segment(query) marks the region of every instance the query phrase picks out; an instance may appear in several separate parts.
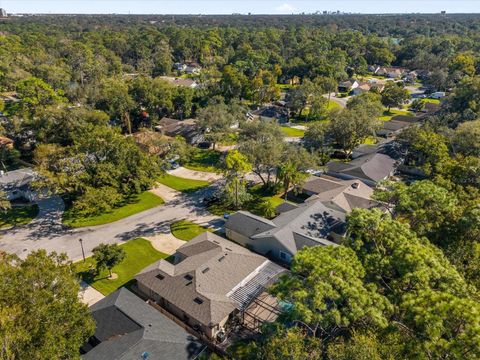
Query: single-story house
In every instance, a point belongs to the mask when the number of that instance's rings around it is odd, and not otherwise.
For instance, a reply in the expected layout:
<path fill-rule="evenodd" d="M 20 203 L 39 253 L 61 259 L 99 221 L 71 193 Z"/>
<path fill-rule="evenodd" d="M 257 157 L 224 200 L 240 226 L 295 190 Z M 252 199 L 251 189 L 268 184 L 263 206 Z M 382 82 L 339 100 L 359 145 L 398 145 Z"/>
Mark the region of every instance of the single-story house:
<path fill-rule="evenodd" d="M 205 347 L 199 340 L 170 319 L 125 288 L 121 288 L 90 307 L 96 326 L 95 333 L 81 349 L 81 358 L 85 360 L 121 360 L 125 359 L 186 360 L 196 359 Z"/>
<path fill-rule="evenodd" d="M 201 143 L 205 139 L 203 134 L 199 128 L 196 123 L 196 119 L 190 119 L 180 120 L 164 117 L 158 123 L 155 127 L 155 131 L 161 132 L 165 135 L 171 137 L 182 136 L 189 144 L 194 145 Z"/>
<path fill-rule="evenodd" d="M 394 120 L 390 120 L 388 121 L 382 122 L 382 128 L 378 130 L 377 130 L 376 134 L 379 136 L 386 137 L 390 137 L 395 135 L 402 131 L 404 129 L 412 125 L 412 123 L 401 121 Z"/>
<path fill-rule="evenodd" d="M 375 73 L 378 75 L 383 76 L 394 79 L 398 78 L 402 78 L 408 71 L 407 69 L 399 67 L 382 67 Z"/>
<path fill-rule="evenodd" d="M 367 69 L 370 73 L 375 74 L 377 73 L 380 68 L 380 66 L 376 65 L 368 65 Z"/>
<path fill-rule="evenodd" d="M 320 177 L 314 176 L 306 180 L 302 189 L 302 193 L 309 197 L 305 202 L 319 201 L 329 208 L 342 212 L 349 213 L 355 208 L 363 208 L 368 209 L 379 206 L 378 202 L 371 199 L 374 190 L 362 181 L 357 179 L 353 180 L 342 180 L 327 176 Z"/>
<path fill-rule="evenodd" d="M 163 155 L 169 151 L 170 147 L 169 141 L 172 141 L 171 137 L 161 134 L 161 129 L 160 132 L 156 132 L 148 130 L 143 130 L 135 133 L 131 135 L 135 142 L 142 150 L 150 155 Z"/>
<path fill-rule="evenodd" d="M 372 87 L 370 84 L 366 83 L 362 83 L 357 87 L 353 89 L 353 95 L 359 95 L 363 93 L 369 92 L 370 91 Z"/>
<path fill-rule="evenodd" d="M 234 317 L 246 308 L 270 285 L 286 270 L 265 258 L 243 247 L 210 232 L 205 232 L 178 248 L 171 261 L 161 260 L 144 269 L 136 277 L 138 290 L 147 297 L 195 330 L 211 339 L 222 338 L 225 333 L 225 326 L 230 319 Z"/>
<path fill-rule="evenodd" d="M 194 89 L 198 87 L 199 85 L 197 82 L 192 79 L 186 78 L 180 78 L 168 76 L 160 76 L 161 79 L 169 83 L 174 86 L 179 87 L 186 87 Z"/>
<path fill-rule="evenodd" d="M 282 263 L 290 263 L 293 257 L 298 251 L 307 246 L 336 246 L 345 232 L 345 212 L 334 210 L 326 206 L 319 201 L 312 201 L 300 205 L 288 211 L 283 212 L 272 220 L 257 216 L 247 211 L 240 211 L 231 215 L 225 224 L 226 237 L 259 253 L 270 257 Z"/>
<path fill-rule="evenodd" d="M 33 201 L 35 197 L 35 193 L 30 186 L 31 182 L 36 179 L 37 175 L 31 168 L 24 168 L 6 172 L 0 170 L 0 190 L 4 191 L 8 200 L 12 201 L 13 200 L 22 199 L 22 198 L 28 201 Z"/>
<path fill-rule="evenodd" d="M 264 121 L 275 121 L 279 123 L 284 123 L 288 122 L 288 109 L 282 106 L 273 105 L 269 105 L 260 108 L 252 112 L 253 119 L 257 118 L 258 119 Z"/>
<path fill-rule="evenodd" d="M 393 175 L 397 166 L 397 161 L 386 154 L 374 153 L 358 157 L 347 163 L 336 161 L 332 161 L 327 164 L 327 175 L 347 180 L 353 179 L 357 179 L 361 180 L 370 186 L 376 186 L 377 183 Z"/>
<path fill-rule="evenodd" d="M 338 91 L 341 92 L 348 93 L 359 86 L 360 85 L 357 81 L 352 79 L 353 80 L 349 80 L 342 82 L 340 82 L 338 86 Z"/>

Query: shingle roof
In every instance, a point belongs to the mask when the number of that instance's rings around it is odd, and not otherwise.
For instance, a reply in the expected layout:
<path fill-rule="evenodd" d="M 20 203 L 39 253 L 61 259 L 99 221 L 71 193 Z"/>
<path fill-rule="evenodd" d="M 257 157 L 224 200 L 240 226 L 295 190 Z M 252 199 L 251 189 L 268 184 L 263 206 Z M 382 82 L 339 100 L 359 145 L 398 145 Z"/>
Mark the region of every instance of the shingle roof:
<path fill-rule="evenodd" d="M 196 338 L 188 333 L 179 326 L 143 301 L 124 287 L 91 306 L 91 310 L 97 326 L 94 337 L 100 343 L 81 357 L 86 360 L 113 360 L 140 359 L 142 353 L 147 352 L 151 359 L 166 360 L 181 360 L 194 359 L 204 347 Z M 88 349 L 89 345 L 83 348 Z"/>
<path fill-rule="evenodd" d="M 26 185 L 35 179 L 36 175 L 33 169 L 29 168 L 24 168 L 15 170 L 4 173 L 0 177 L 0 188 L 11 188 L 20 187 Z"/>
<path fill-rule="evenodd" d="M 321 177 L 312 177 L 304 183 L 303 189 L 315 194 L 306 201 L 313 201 L 317 200 L 322 202 L 326 206 L 340 211 L 349 212 L 354 208 L 371 208 L 378 205 L 376 202 L 370 199 L 373 194 L 373 190 L 366 184 L 359 180 L 333 180 Z"/>
<path fill-rule="evenodd" d="M 381 181 L 389 176 L 394 170 L 396 161 L 386 154 L 374 153 L 359 157 L 348 163 L 337 162 L 333 161 L 327 164 L 329 173 L 330 172 L 348 175 L 356 178 L 368 180 L 375 182 Z"/>
<path fill-rule="evenodd" d="M 241 305 L 226 295 L 262 267 L 269 263 L 267 259 L 223 238 L 209 232 L 204 232 L 178 249 L 175 255 L 175 264 L 162 260 L 136 276 L 137 281 L 168 301 L 205 326 L 219 323 L 233 311 Z"/>

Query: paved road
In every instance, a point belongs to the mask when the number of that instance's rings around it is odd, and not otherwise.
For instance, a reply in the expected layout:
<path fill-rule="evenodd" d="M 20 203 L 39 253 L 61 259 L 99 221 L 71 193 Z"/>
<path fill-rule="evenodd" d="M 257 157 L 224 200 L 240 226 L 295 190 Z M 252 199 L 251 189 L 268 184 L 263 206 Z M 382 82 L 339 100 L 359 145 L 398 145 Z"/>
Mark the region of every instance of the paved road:
<path fill-rule="evenodd" d="M 59 219 L 59 210 L 55 205 L 58 199 L 40 200 L 44 202 L 41 207 L 48 209 L 41 216 L 26 226 L 0 231 L 0 249 L 24 257 L 32 250 L 43 249 L 49 251 L 65 252 L 73 260 L 78 260 L 82 258 L 82 254 L 79 239 L 83 239 L 83 243 L 86 257 L 90 255 L 93 248 L 100 243 L 118 243 L 142 236 L 151 236 L 156 233 L 165 231 L 165 227 L 169 227 L 170 223 L 185 218 L 195 222 L 215 224 L 221 223 L 221 219 L 208 213 L 201 204 L 201 199 L 208 193 L 215 190 L 211 187 L 187 196 L 183 195 L 163 205 L 134 215 L 116 222 L 98 226 L 75 229 L 70 229 L 62 225 Z M 54 210 L 48 212 L 49 208 Z"/>

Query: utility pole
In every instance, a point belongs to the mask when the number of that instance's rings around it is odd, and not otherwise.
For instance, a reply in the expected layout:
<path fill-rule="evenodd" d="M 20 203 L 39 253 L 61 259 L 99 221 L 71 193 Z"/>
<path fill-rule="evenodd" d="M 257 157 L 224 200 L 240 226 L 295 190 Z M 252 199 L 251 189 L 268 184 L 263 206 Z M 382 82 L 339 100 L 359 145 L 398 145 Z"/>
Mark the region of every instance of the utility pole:
<path fill-rule="evenodd" d="M 83 240 L 81 237 L 79 240 L 81 247 L 83 259 L 84 263 L 86 261 L 85 256 L 85 254 L 83 246 Z"/>

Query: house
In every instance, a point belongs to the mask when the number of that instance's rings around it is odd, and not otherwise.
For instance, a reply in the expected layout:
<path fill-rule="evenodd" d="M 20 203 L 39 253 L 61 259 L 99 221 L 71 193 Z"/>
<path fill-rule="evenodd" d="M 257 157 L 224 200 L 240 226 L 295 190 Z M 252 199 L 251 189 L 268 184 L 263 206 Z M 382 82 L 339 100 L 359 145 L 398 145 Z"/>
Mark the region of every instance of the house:
<path fill-rule="evenodd" d="M 282 106 L 272 105 L 268 105 L 270 106 L 265 106 L 258 109 L 252 112 L 252 117 L 264 121 L 272 121 L 277 122 L 281 124 L 288 122 L 288 109 Z"/>
<path fill-rule="evenodd" d="M 230 216 L 225 225 L 226 237 L 256 252 L 270 257 L 282 263 L 290 263 L 293 257 L 298 251 L 307 246 L 336 246 L 345 232 L 345 213 L 329 208 L 319 201 L 312 201 L 300 205 L 288 211 L 282 213 L 272 220 L 257 216 L 247 211 L 239 211 Z"/>
<path fill-rule="evenodd" d="M 379 93 L 380 93 L 384 90 L 385 86 L 385 84 L 383 83 L 372 83 L 370 87 L 370 88 L 371 91 L 375 91 Z"/>
<path fill-rule="evenodd" d="M 391 79 L 402 78 L 407 71 L 405 68 L 397 67 L 381 67 L 376 73 L 377 75 L 384 76 Z"/>
<path fill-rule="evenodd" d="M 351 79 L 351 80 L 340 82 L 338 86 L 338 90 L 339 92 L 348 93 L 359 86 L 359 83 L 355 80 Z"/>
<path fill-rule="evenodd" d="M 149 130 L 143 130 L 135 133 L 131 135 L 136 144 L 146 153 L 150 155 L 156 155 L 161 156 L 165 154 L 169 151 L 170 147 L 169 141 L 171 141 L 171 138 L 158 132 L 154 132 Z"/>
<path fill-rule="evenodd" d="M 376 65 L 369 65 L 367 68 L 368 71 L 373 74 L 376 74 L 380 68 L 380 66 Z"/>
<path fill-rule="evenodd" d="M 378 202 L 370 199 L 373 194 L 373 189 L 360 180 L 343 180 L 334 178 L 327 176 L 320 177 L 314 176 L 306 180 L 302 189 L 302 193 L 310 197 L 305 201 L 319 201 L 329 208 L 342 212 L 349 213 L 355 208 L 363 208 L 368 209 L 379 206 Z"/>
<path fill-rule="evenodd" d="M 9 149 L 9 150 L 13 149 L 14 141 L 8 137 L 0 136 L 0 149 Z"/>
<path fill-rule="evenodd" d="M 197 82 L 196 83 L 193 79 L 187 78 L 180 78 L 168 76 L 162 76 L 158 77 L 165 81 L 176 87 L 185 87 L 194 89 L 198 87 L 199 86 Z"/>
<path fill-rule="evenodd" d="M 154 308 L 125 288 L 121 288 L 90 307 L 91 312 L 96 324 L 95 333 L 81 349 L 81 358 L 85 360 L 104 360 L 137 359 L 174 360 L 195 360 L 205 347 L 199 340 Z"/>
<path fill-rule="evenodd" d="M 22 198 L 28 201 L 33 201 L 35 197 L 35 193 L 30 186 L 31 182 L 37 178 L 37 174 L 30 168 L 24 168 L 6 172 L 0 170 L 0 190 L 4 191 L 8 200 L 12 201 L 13 200 L 22 199 Z"/>
<path fill-rule="evenodd" d="M 205 232 L 178 248 L 171 261 L 162 260 L 148 267 L 136 276 L 137 285 L 140 292 L 193 329 L 211 339 L 224 338 L 227 323 L 252 303 L 256 298 L 260 294 L 286 270 L 265 258 L 210 232 Z"/>
<path fill-rule="evenodd" d="M 155 127 L 155 130 L 161 132 L 165 135 L 171 137 L 182 136 L 190 145 L 196 145 L 204 141 L 205 139 L 203 134 L 197 125 L 195 119 L 190 119 L 180 120 L 163 117 L 158 123 Z"/>
<path fill-rule="evenodd" d="M 376 186 L 377 183 L 393 175 L 396 168 L 396 160 L 385 154 L 377 153 L 361 156 L 347 163 L 336 161 L 332 161 L 327 164 L 327 174 L 331 176 L 346 180 L 357 179 L 361 180 L 370 186 Z"/>
<path fill-rule="evenodd" d="M 362 83 L 357 87 L 353 89 L 353 95 L 359 95 L 363 93 L 369 92 L 370 91 L 372 87 L 370 84 L 366 83 Z"/>
<path fill-rule="evenodd" d="M 178 62 L 173 64 L 173 69 L 177 71 L 185 71 L 185 70 L 187 66 L 185 63 L 182 63 Z"/>
<path fill-rule="evenodd" d="M 192 74 L 199 75 L 202 69 L 201 66 L 197 63 L 192 61 L 185 63 L 186 66 L 184 71 L 188 74 Z"/>
<path fill-rule="evenodd" d="M 378 130 L 377 130 L 376 134 L 379 136 L 388 138 L 393 136 L 397 134 L 406 128 L 412 125 L 412 124 L 408 122 L 393 120 L 394 119 L 391 120 L 382 122 L 382 128 Z"/>

